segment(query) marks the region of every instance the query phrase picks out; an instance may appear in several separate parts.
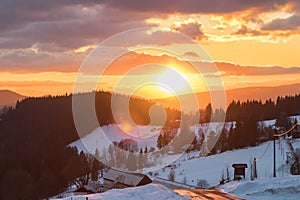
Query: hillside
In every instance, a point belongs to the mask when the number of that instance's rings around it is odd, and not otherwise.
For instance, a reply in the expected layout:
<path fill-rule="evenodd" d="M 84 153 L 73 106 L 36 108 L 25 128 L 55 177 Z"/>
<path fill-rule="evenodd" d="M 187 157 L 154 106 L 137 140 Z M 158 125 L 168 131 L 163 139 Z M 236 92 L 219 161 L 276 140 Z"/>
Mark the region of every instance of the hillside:
<path fill-rule="evenodd" d="M 274 199 L 298 199 L 298 197 L 300 192 L 299 187 L 300 176 L 291 176 L 289 172 L 290 166 L 287 162 L 286 152 L 291 152 L 290 148 L 285 139 L 282 138 L 276 141 L 276 164 L 277 178 L 273 178 L 273 141 L 269 141 L 261 144 L 259 146 L 233 150 L 210 156 L 204 157 L 199 157 L 199 153 L 197 151 L 182 155 L 175 163 L 162 169 L 157 170 L 152 173 L 152 179 L 157 180 L 160 184 L 164 180 L 168 180 L 171 169 L 175 170 L 175 182 L 180 183 L 186 182 L 189 186 L 193 186 L 197 187 L 200 180 L 205 180 L 209 184 L 205 187 L 210 187 L 214 186 L 229 193 L 248 199 L 267 199 L 271 194 Z M 230 179 L 233 180 L 233 169 L 231 166 L 235 163 L 245 163 L 249 166 L 246 170 L 246 179 L 239 181 L 232 181 L 224 185 L 218 186 L 220 180 L 223 172 L 228 168 Z M 257 172 L 258 178 L 253 181 L 250 180 L 251 168 L 251 163 L 255 157 L 257 160 Z M 115 189 L 106 193 L 93 195 L 89 195 L 88 197 L 95 197 L 99 198 L 106 197 L 106 195 L 115 195 Z M 131 191 L 127 189 L 125 190 L 119 190 L 117 194 L 124 198 L 131 194 Z M 300 139 L 290 140 L 295 149 L 300 147 Z M 162 160 L 167 160 L 173 157 L 179 157 L 179 155 L 170 155 L 166 154 L 161 156 Z M 169 190 L 165 189 L 161 193 L 165 195 L 169 194 Z M 139 194 L 139 189 L 134 190 Z M 83 146 L 77 146 L 79 149 Z M 71 144 L 76 145 L 76 143 Z"/>
<path fill-rule="evenodd" d="M 72 96 L 66 95 L 53 97 L 27 98 L 23 100 L 17 105 L 15 109 L 10 110 L 1 116 L 0 125 L 0 156 L 1 160 L 0 165 L 0 188 L 2 188 L 0 195 L 0 199 L 20 199 L 19 194 L 27 194 L 23 199 L 43 199 L 56 194 L 64 188 L 68 187 L 71 181 L 84 174 L 81 168 L 76 171 L 70 169 L 85 163 L 86 158 L 82 154 L 78 155 L 77 149 L 65 147 L 70 143 L 79 138 L 73 119 L 72 110 Z M 110 104 L 113 93 L 97 92 L 95 100 L 95 108 L 99 124 L 114 123 Z M 154 104 L 149 101 L 141 99 L 131 99 L 130 105 L 133 107 L 132 112 L 138 120 L 137 123 L 148 124 L 150 119 L 147 110 Z M 172 113 L 176 111 L 170 111 L 168 116 L 172 117 Z M 15 192 L 15 187 L 20 192 Z M 75 165 L 73 162 L 81 163 Z M 79 94 L 84 96 L 89 94 Z M 122 95 L 117 97 L 124 98 Z"/>
<path fill-rule="evenodd" d="M 275 99 L 279 96 L 294 95 L 300 93 L 300 85 L 299 83 L 297 84 L 285 85 L 273 87 L 248 87 L 244 88 L 230 89 L 226 91 L 227 105 L 234 100 L 236 101 L 240 100 L 242 102 L 248 100 L 262 100 L 262 103 L 263 102 L 271 98 L 273 100 L 277 100 Z M 203 92 L 199 93 L 196 93 L 199 103 L 199 107 L 201 108 L 205 108 L 205 107 L 210 101 L 210 96 L 209 92 Z M 155 101 L 164 105 L 175 105 L 175 108 L 178 109 L 178 104 L 176 98 L 172 97 L 167 98 L 155 99 Z M 215 91 L 211 93 L 218 93 L 221 91 Z M 219 107 L 219 105 L 215 105 L 215 107 Z"/>
<path fill-rule="evenodd" d="M 21 95 L 15 92 L 8 90 L 0 90 L 0 108 L 4 106 L 15 106 L 15 105 L 18 100 L 21 100 L 27 97 L 22 95 Z"/>

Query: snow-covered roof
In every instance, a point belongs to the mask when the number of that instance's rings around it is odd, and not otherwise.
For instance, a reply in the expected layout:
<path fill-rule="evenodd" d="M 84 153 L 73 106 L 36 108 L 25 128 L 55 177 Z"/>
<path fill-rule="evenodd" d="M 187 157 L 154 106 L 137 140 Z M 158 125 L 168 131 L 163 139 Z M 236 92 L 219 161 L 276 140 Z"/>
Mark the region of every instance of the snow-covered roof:
<path fill-rule="evenodd" d="M 109 169 L 107 173 L 104 174 L 104 179 L 123 184 L 129 186 L 136 186 L 141 185 L 141 183 L 143 180 L 150 184 L 151 180 L 147 175 L 136 173 L 129 173 L 120 171 L 113 169 Z"/>

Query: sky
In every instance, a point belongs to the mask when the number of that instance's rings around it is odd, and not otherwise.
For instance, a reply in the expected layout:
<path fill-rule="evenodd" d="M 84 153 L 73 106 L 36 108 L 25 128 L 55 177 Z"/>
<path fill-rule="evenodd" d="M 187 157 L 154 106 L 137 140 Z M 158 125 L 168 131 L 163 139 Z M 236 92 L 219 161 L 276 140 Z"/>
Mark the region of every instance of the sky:
<path fill-rule="evenodd" d="M 215 63 L 218 77 L 222 82 L 225 89 L 258 86 L 274 86 L 300 83 L 300 2 L 296 0 L 214 0 L 210 1 L 198 0 L 152 0 L 124 0 L 120 1 L 98 0 L 29 0 L 25 1 L 17 0 L 0 0 L 0 89 L 8 89 L 29 96 L 58 95 L 72 92 L 74 88 L 74 83 L 83 63 L 98 45 L 117 34 L 133 29 L 149 27 L 167 31 L 157 31 L 141 43 L 137 43 L 135 36 L 129 37 L 117 44 L 131 53 L 115 60 L 110 69 L 106 71 L 102 81 L 97 87 L 106 90 L 113 90 L 115 85 L 126 72 L 135 66 L 157 62 L 175 68 L 190 85 L 194 91 L 199 92 L 207 90 L 207 84 L 215 82 L 211 73 L 207 83 L 189 66 L 189 61 L 195 59 L 200 64 L 210 67 Z M 193 52 L 193 48 L 185 42 L 177 41 L 174 33 L 183 34 L 192 39 L 205 51 L 208 57 L 203 58 Z M 143 74 L 147 75 L 151 74 L 149 80 L 163 82 L 168 79 L 177 80 L 175 76 L 170 78 L 170 73 L 167 69 L 154 71 L 144 69 Z M 153 46 L 171 49 L 182 49 L 182 55 L 177 56 L 164 52 L 149 51 L 149 47 Z M 175 92 L 182 92 L 186 89 L 180 81 L 175 81 L 174 88 Z M 153 88 L 149 95 L 155 93 L 157 97 L 167 93 L 162 89 Z M 143 51 L 132 50 L 141 46 L 148 49 Z M 139 87 L 140 93 L 146 95 L 145 88 Z M 153 35 L 158 35 L 160 43 L 155 40 Z M 101 59 L 105 60 L 107 56 L 103 53 Z M 142 76 L 142 81 L 148 79 Z M 119 45 L 126 41 L 126 45 Z"/>

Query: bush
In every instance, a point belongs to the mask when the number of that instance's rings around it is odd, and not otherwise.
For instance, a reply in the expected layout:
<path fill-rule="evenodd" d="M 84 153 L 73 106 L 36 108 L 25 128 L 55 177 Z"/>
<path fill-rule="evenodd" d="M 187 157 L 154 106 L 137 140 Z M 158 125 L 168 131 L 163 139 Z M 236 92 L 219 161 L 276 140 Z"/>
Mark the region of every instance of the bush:
<path fill-rule="evenodd" d="M 207 189 L 209 186 L 208 182 L 206 181 L 208 180 L 202 179 L 201 179 L 197 181 L 197 188 L 202 189 Z"/>

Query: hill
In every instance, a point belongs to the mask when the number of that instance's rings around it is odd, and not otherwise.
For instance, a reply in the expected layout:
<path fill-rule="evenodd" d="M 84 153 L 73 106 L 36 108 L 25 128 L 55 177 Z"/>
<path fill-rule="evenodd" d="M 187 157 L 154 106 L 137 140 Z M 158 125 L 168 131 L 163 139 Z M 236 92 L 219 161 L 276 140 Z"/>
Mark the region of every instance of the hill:
<path fill-rule="evenodd" d="M 285 85 L 272 87 L 251 87 L 232 89 L 226 91 L 227 103 L 227 105 L 234 100 L 237 101 L 241 101 L 241 102 L 249 100 L 260 100 L 263 102 L 271 98 L 272 100 L 276 100 L 277 96 L 282 96 L 299 94 L 300 92 L 300 83 L 296 83 L 298 84 Z M 210 96 L 209 92 L 199 92 L 201 93 L 196 93 L 199 103 L 199 107 L 201 108 L 205 108 L 205 107 L 210 101 Z M 155 99 L 155 101 L 161 104 L 169 106 L 174 105 L 175 105 L 174 108 L 179 109 L 178 104 L 176 98 L 172 97 L 167 98 Z M 214 94 L 221 92 L 219 91 L 213 91 L 212 94 L 216 93 Z M 215 105 L 216 109 L 220 105 Z M 183 95 L 181 96 L 185 96 L 187 95 Z"/>
<path fill-rule="evenodd" d="M 27 97 L 25 96 L 24 96 L 15 92 L 8 90 L 0 90 L 0 108 L 4 106 L 15 106 L 16 103 L 19 99 L 19 101 Z"/>
<path fill-rule="evenodd" d="M 72 96 L 70 95 L 52 97 L 26 98 L 16 105 L 16 108 L 10 110 L 1 116 L 0 125 L 0 156 L 1 160 L 0 165 L 0 199 L 43 199 L 58 193 L 63 189 L 68 187 L 76 178 L 85 175 L 84 166 L 76 171 L 76 166 L 80 166 L 87 162 L 83 154 L 78 154 L 77 149 L 65 147 L 70 143 L 79 138 L 73 119 L 72 110 Z M 95 95 L 95 109 L 99 124 L 104 125 L 107 123 L 115 123 L 110 102 L 112 97 L 122 99 L 126 97 L 120 95 L 103 92 L 97 92 Z M 155 103 L 142 99 L 135 99 L 131 98 L 129 108 L 137 124 L 148 124 L 150 120 L 148 113 L 149 108 Z M 166 114 L 171 118 L 176 111 L 170 111 Z M 85 97 L 93 94 L 88 93 L 86 94 L 77 94 Z M 27 194 L 21 198 L 18 194 Z M 10 186 L 15 184 L 15 188 Z M 120 115 L 124 113 L 119 112 Z"/>

